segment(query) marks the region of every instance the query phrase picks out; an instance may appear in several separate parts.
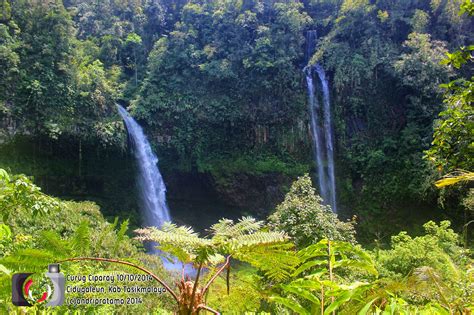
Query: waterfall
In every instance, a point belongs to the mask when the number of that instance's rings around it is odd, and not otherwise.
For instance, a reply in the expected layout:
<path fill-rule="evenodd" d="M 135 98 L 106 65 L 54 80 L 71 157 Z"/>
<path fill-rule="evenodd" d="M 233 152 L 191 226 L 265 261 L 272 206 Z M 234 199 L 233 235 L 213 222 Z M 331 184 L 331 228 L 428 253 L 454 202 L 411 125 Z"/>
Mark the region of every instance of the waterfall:
<path fill-rule="evenodd" d="M 337 212 L 336 198 L 335 179 L 334 152 L 333 144 L 334 142 L 334 136 L 333 132 L 331 110 L 329 92 L 329 88 L 324 69 L 318 64 L 314 67 L 320 79 L 322 87 L 323 97 L 324 128 L 325 134 L 326 144 L 327 162 L 329 182 L 329 188 L 330 194 L 328 200 L 334 212 Z"/>
<path fill-rule="evenodd" d="M 132 143 L 136 160 L 139 168 L 138 185 L 140 193 L 140 199 L 144 218 L 143 222 L 145 226 L 150 226 L 161 227 L 163 223 L 171 221 L 169 210 L 166 200 L 166 187 L 161 174 L 157 165 L 158 161 L 157 157 L 153 152 L 151 146 L 144 133 L 142 128 L 130 115 L 123 107 L 117 105 L 119 113 L 123 119 L 125 123 L 129 137 Z M 184 265 L 175 258 L 168 259 L 163 257 L 163 265 L 168 270 L 183 270 L 189 275 L 196 273 L 191 264 Z M 156 243 L 152 243 L 149 248 L 149 252 L 160 255 L 160 251 L 155 249 Z"/>
<path fill-rule="evenodd" d="M 324 168 L 323 161 L 323 151 L 322 149 L 323 143 L 322 139 L 323 137 L 319 120 L 320 105 L 316 97 L 315 98 L 315 93 L 312 75 L 312 68 L 310 67 L 305 69 L 306 75 L 306 79 L 308 91 L 309 101 L 309 105 L 311 120 L 311 132 L 314 144 L 313 143 L 314 154 L 316 158 L 316 164 L 318 172 L 319 191 L 322 198 L 326 201 L 328 194 L 327 188 Z"/>
<path fill-rule="evenodd" d="M 311 130 L 315 155 L 315 161 L 317 168 L 318 175 L 319 191 L 325 203 L 329 204 L 334 212 L 337 212 L 336 196 L 335 177 L 334 152 L 334 136 L 332 124 L 331 108 L 329 92 L 329 84 L 322 66 L 318 64 L 314 65 L 307 65 L 304 69 L 305 73 L 309 98 L 309 104 L 311 119 Z M 308 64 L 315 50 L 317 35 L 316 31 L 312 30 L 307 33 L 307 43 L 306 58 Z M 323 105 L 322 109 L 315 93 L 315 89 L 313 81 L 313 74 L 314 70 L 317 74 L 321 84 Z"/>
<path fill-rule="evenodd" d="M 117 105 L 119 113 L 123 119 L 127 128 L 128 134 L 133 146 L 135 156 L 139 168 L 138 181 L 137 179 L 144 220 L 144 226 L 151 226 L 160 227 L 163 223 L 171 220 L 166 200 L 166 187 L 161 174 L 157 166 L 158 160 L 157 156 L 153 152 L 151 146 L 144 133 L 142 128 L 130 115 L 123 107 Z"/>

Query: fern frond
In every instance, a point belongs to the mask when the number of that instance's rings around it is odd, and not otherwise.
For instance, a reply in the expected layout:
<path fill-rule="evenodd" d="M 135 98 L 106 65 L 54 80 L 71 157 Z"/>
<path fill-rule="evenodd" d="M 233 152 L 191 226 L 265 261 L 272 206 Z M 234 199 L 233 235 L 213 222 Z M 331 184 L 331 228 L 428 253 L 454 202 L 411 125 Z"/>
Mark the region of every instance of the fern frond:
<path fill-rule="evenodd" d="M 170 223 L 165 223 L 160 230 L 154 227 L 134 230 L 139 235 L 134 238 L 141 241 L 149 241 L 156 242 L 163 246 L 164 245 L 182 248 L 192 249 L 193 248 L 203 247 L 213 244 L 210 240 L 199 237 L 191 228 L 185 227 L 178 227 L 174 224 Z"/>
<path fill-rule="evenodd" d="M 67 241 L 62 240 L 59 234 L 53 231 L 42 231 L 40 236 L 41 236 L 39 241 L 42 247 L 48 249 L 48 251 L 55 255 L 59 258 L 60 257 L 69 256 L 71 249 Z"/>
<path fill-rule="evenodd" d="M 85 221 L 85 220 L 80 223 L 73 236 L 71 242 L 72 248 L 80 255 L 82 255 L 88 253 L 90 249 L 90 229 L 88 221 Z"/>
<path fill-rule="evenodd" d="M 256 232 L 252 234 L 242 235 L 229 240 L 230 245 L 234 248 L 238 248 L 244 246 L 249 246 L 269 244 L 274 244 L 286 242 L 288 238 L 285 233 L 281 232 Z"/>
<path fill-rule="evenodd" d="M 116 254 L 121 243 L 124 240 L 126 232 L 127 232 L 128 228 L 129 220 L 126 220 L 122 222 L 116 236 L 115 243 L 113 250 L 114 254 Z"/>
<path fill-rule="evenodd" d="M 251 217 L 242 217 L 236 225 L 232 220 L 226 219 L 221 219 L 218 223 L 214 224 L 211 228 L 215 236 L 235 237 L 244 235 L 246 234 L 255 232 L 261 229 L 263 225 L 263 221 L 258 221 Z"/>
<path fill-rule="evenodd" d="M 46 266 L 52 262 L 56 261 L 57 257 L 52 253 L 46 250 L 34 249 L 22 249 L 9 256 L 0 259 L 0 263 L 6 266 L 15 271 L 24 270 L 34 271 L 39 270 L 43 270 Z"/>
<path fill-rule="evenodd" d="M 0 273 L 2 273 L 6 275 L 10 275 L 11 273 L 11 271 L 1 264 L 0 265 Z"/>
<path fill-rule="evenodd" d="M 240 248 L 232 255 L 237 259 L 248 263 L 260 270 L 269 278 L 273 280 L 281 281 L 288 278 L 292 273 L 299 262 L 299 261 L 292 249 L 294 244 L 283 243 L 283 244 L 272 245 L 246 246 Z"/>
<path fill-rule="evenodd" d="M 371 256 L 359 246 L 347 242 L 335 241 L 331 241 L 331 251 L 332 267 L 333 269 L 342 268 L 352 268 L 369 273 L 373 275 L 378 275 L 374 262 Z M 315 267 L 325 268 L 329 259 L 328 250 L 328 239 L 324 239 L 316 244 L 310 246 L 299 251 L 298 254 L 301 264 L 295 272 L 295 276 L 314 268 Z"/>

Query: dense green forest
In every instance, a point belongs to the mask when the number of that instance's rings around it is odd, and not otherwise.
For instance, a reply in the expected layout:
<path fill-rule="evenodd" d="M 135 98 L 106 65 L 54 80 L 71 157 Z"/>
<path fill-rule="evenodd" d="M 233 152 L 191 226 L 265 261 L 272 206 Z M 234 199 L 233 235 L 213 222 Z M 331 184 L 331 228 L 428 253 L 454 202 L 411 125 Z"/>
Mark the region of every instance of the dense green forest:
<path fill-rule="evenodd" d="M 76 257 L 98 257 L 123 260 L 146 267 L 178 293 L 146 298 L 145 304 L 116 308 L 109 306 L 77 306 L 78 311 L 195 314 L 199 312 L 298 314 L 471 314 L 473 307 L 473 247 L 474 194 L 472 186 L 474 162 L 473 66 L 474 4 L 469 0 L 116 0 L 0 0 L 0 310 L 15 313 L 45 309 L 45 305 L 19 310 L 11 305 L 11 277 L 16 271 L 40 271 L 51 262 Z M 338 211 L 337 215 L 321 200 L 314 157 L 304 67 L 318 64 L 326 70 L 331 98 Z M 123 105 L 141 125 L 159 159 L 173 222 L 158 228 L 142 228 L 139 193 L 134 179 L 139 167 L 133 156 L 133 144 L 115 104 Z M 146 252 L 148 241 L 158 242 L 162 251 L 193 265 L 198 276 L 191 281 L 166 270 L 161 259 Z M 64 264 L 65 273 L 114 271 L 127 273 L 131 267 L 104 262 L 69 263 Z M 308 51 L 310 30 L 318 35 L 315 51 Z"/>

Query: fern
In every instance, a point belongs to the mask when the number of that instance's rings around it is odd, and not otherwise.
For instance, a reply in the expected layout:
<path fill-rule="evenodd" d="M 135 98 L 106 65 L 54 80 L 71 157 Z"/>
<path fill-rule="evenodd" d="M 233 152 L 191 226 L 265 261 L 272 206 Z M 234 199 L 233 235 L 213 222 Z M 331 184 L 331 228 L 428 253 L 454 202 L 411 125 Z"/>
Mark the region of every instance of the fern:
<path fill-rule="evenodd" d="M 116 236 L 115 243 L 113 250 L 114 255 L 117 254 L 118 249 L 122 241 L 124 240 L 126 232 L 127 232 L 128 228 L 129 221 L 127 220 L 126 220 L 122 222 Z"/>
<path fill-rule="evenodd" d="M 248 217 L 244 217 L 235 224 L 232 220 L 222 219 L 211 227 L 211 238 L 202 238 L 189 227 L 179 227 L 171 223 L 166 223 L 159 229 L 152 227 L 134 231 L 139 235 L 135 238 L 144 242 L 157 242 L 159 249 L 176 257 L 184 263 L 193 262 L 208 265 L 215 265 L 216 259 L 230 254 L 235 258 L 249 263 L 261 270 L 271 279 L 286 279 L 294 270 L 297 260 L 290 248 L 294 246 L 287 243 L 288 237 L 282 232 L 271 232 L 262 231 L 263 222 Z"/>
<path fill-rule="evenodd" d="M 43 270 L 45 266 L 46 266 L 57 258 L 54 254 L 46 250 L 40 249 L 23 249 L 17 251 L 12 255 L 0 259 L 0 263 L 9 268 L 13 270 L 23 270 L 27 269 L 31 271 Z"/>
<path fill-rule="evenodd" d="M 135 238 L 141 241 L 150 241 L 157 242 L 162 245 L 171 245 L 177 247 L 187 248 L 191 249 L 209 245 L 212 244 L 210 240 L 201 238 L 195 233 L 191 229 L 182 227 L 177 227 L 173 224 L 163 225 L 162 229 L 158 229 L 154 227 L 150 228 L 140 229 L 134 230 L 139 235 Z"/>
<path fill-rule="evenodd" d="M 270 245 L 260 244 L 262 245 L 244 246 L 242 247 L 233 254 L 234 257 L 250 264 L 256 268 L 263 271 L 267 277 L 273 280 L 281 281 L 289 278 L 299 261 L 292 251 L 293 244 L 283 243 L 285 244 Z"/>
<path fill-rule="evenodd" d="M 317 243 L 299 251 L 296 256 L 298 260 L 297 265 L 291 276 L 295 279 L 287 284 L 277 286 L 277 290 L 280 290 L 280 294 L 275 293 L 271 296 L 271 300 L 292 310 L 299 309 L 304 309 L 303 313 L 312 314 L 317 310 L 326 314 L 330 314 L 341 308 L 349 301 L 357 301 L 368 290 L 372 288 L 372 283 L 357 282 L 347 286 L 337 281 L 337 273 L 339 269 L 353 269 L 377 276 L 377 272 L 370 256 L 359 247 L 349 243 L 331 241 L 324 239 Z"/>
<path fill-rule="evenodd" d="M 51 231 L 43 231 L 40 235 L 40 243 L 39 245 L 43 248 L 47 248 L 49 253 L 58 257 L 63 257 L 68 256 L 72 253 L 71 247 L 69 243 L 61 239 L 60 235 L 58 233 Z"/>
<path fill-rule="evenodd" d="M 90 229 L 89 224 L 88 222 L 84 220 L 80 224 L 76 230 L 71 241 L 72 248 L 80 255 L 84 255 L 84 254 L 89 252 L 90 250 Z"/>
<path fill-rule="evenodd" d="M 226 219 L 222 219 L 216 224 L 211 227 L 214 237 L 221 236 L 228 238 L 242 236 L 249 233 L 253 233 L 261 229 L 264 222 L 258 221 L 251 217 L 244 217 L 239 220 L 239 222 L 235 224 L 232 220 Z"/>
<path fill-rule="evenodd" d="M 115 217 L 114 222 L 111 224 L 106 225 L 102 230 L 102 231 L 99 236 L 97 241 L 94 245 L 94 250 L 97 254 L 98 253 L 100 248 L 103 244 L 105 239 L 113 232 L 118 224 L 118 217 Z"/>

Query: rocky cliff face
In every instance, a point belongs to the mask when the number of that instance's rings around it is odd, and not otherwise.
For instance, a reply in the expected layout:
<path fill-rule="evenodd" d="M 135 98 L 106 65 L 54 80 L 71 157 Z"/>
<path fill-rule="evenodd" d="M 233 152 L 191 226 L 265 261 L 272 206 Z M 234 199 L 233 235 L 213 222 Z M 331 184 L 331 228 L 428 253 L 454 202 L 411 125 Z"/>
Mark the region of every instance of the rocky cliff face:
<path fill-rule="evenodd" d="M 214 188 L 218 193 L 221 199 L 226 200 L 229 204 L 238 206 L 258 215 L 267 215 L 279 203 L 283 201 L 284 195 L 288 188 L 294 178 L 278 173 L 271 173 L 259 175 L 254 175 L 242 173 L 240 174 L 232 174 L 225 177 L 225 183 L 221 178 L 221 182 L 214 181 Z"/>

